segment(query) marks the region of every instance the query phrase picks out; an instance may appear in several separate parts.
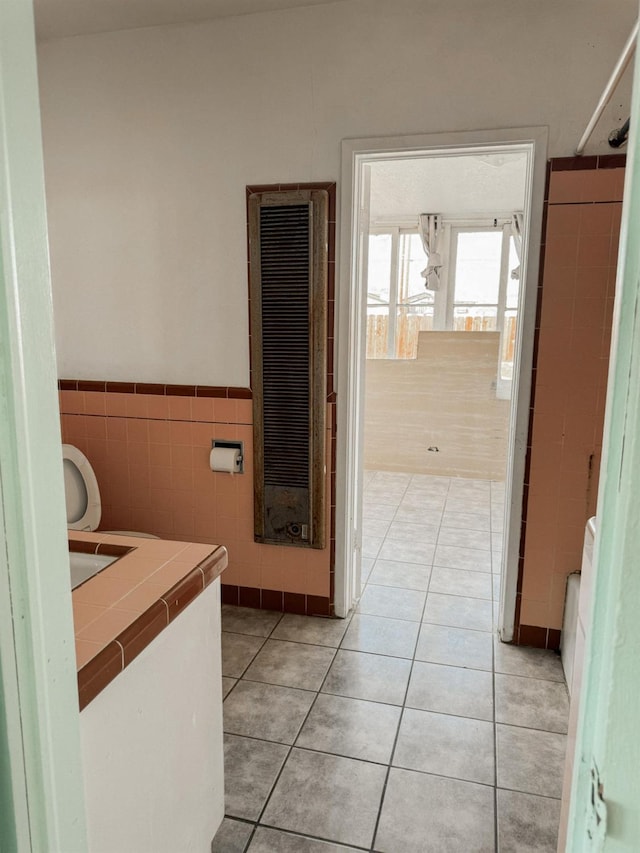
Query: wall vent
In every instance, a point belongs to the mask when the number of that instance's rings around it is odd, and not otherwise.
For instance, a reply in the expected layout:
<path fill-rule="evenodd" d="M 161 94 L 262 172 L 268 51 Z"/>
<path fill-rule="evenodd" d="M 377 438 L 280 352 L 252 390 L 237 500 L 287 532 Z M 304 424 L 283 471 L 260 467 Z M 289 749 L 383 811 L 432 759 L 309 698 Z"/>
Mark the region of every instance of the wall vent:
<path fill-rule="evenodd" d="M 318 548 L 325 547 L 325 464 L 328 193 L 322 189 L 255 193 L 249 196 L 250 284 L 251 314 L 251 350 L 254 432 L 254 514 L 255 540 L 262 543 Z"/>

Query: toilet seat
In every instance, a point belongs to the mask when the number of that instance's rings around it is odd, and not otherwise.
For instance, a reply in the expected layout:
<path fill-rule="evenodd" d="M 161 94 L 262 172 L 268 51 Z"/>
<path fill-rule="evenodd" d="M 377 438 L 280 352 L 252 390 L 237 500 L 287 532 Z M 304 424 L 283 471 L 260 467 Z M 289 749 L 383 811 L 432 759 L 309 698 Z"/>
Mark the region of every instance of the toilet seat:
<path fill-rule="evenodd" d="M 77 448 L 71 445 L 63 444 L 63 462 L 67 520 L 67 527 L 72 530 L 93 531 L 98 528 L 101 517 L 101 504 L 99 488 L 95 474 L 86 456 Z"/>
<path fill-rule="evenodd" d="M 84 453 L 73 445 L 62 444 L 67 521 L 67 529 L 89 532 L 97 530 L 101 519 L 101 503 L 99 487 L 93 468 Z M 114 534 L 141 538 L 158 539 L 155 535 L 147 533 L 128 531 L 103 531 Z"/>

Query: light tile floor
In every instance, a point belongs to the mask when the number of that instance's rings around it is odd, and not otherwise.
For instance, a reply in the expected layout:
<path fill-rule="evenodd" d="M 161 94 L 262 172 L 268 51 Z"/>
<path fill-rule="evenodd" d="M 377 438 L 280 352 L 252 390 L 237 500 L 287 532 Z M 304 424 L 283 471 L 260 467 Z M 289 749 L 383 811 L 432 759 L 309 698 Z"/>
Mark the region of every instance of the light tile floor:
<path fill-rule="evenodd" d="M 223 651 L 226 799 L 226 816 L 212 847 L 213 853 L 333 853 L 352 850 L 411 853 L 555 853 L 569 704 L 559 659 L 554 653 L 501 645 L 495 637 L 502 534 L 503 486 L 495 482 L 367 471 L 364 518 L 363 594 L 356 612 L 348 620 L 326 620 L 223 606 Z"/>

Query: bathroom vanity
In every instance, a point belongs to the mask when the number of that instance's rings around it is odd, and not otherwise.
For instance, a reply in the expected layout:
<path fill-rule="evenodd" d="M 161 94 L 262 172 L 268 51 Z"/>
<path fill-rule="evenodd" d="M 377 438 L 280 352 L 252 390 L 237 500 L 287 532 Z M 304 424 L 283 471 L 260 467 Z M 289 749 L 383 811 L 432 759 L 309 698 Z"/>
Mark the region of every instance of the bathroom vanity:
<path fill-rule="evenodd" d="M 114 851 L 203 853 L 208 850 L 224 814 L 220 637 L 220 575 L 228 563 L 225 547 L 107 534 L 70 532 L 70 552 L 85 555 L 76 563 L 97 568 L 97 572 L 72 591 L 75 628 L 85 797 L 90 853 L 110 853 Z"/>

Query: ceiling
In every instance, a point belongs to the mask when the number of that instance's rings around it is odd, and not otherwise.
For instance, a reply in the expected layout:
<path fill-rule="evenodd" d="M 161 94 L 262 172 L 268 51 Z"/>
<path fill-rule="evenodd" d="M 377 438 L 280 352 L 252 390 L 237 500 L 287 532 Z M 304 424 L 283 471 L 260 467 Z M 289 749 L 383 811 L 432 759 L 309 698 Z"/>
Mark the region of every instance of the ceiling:
<path fill-rule="evenodd" d="M 170 24 L 193 22 L 232 16 L 341 2 L 346 0 L 34 0 L 37 39 L 42 40 L 85 34 Z"/>
<path fill-rule="evenodd" d="M 437 213 L 457 216 L 505 213 L 524 210 L 527 166 L 526 154 L 517 152 L 477 154 L 456 156 L 426 155 L 418 158 L 375 162 L 371 165 L 371 187 L 370 210 L 371 222 L 394 220 L 398 221 L 424 213 Z"/>

